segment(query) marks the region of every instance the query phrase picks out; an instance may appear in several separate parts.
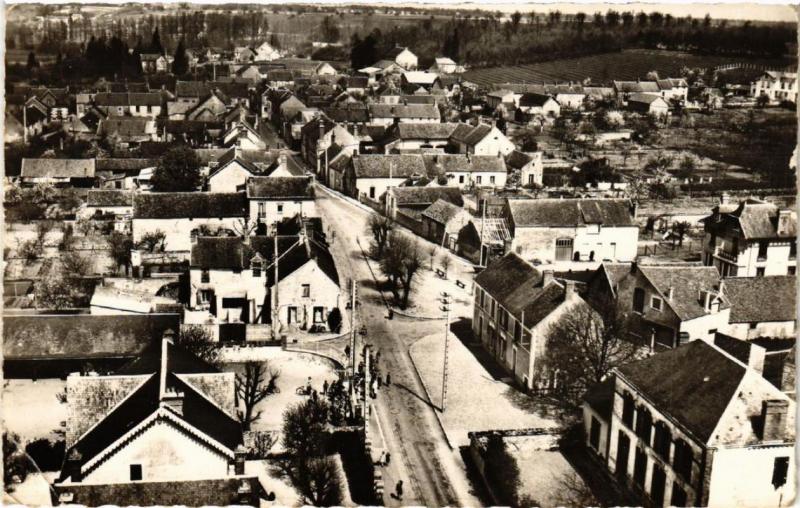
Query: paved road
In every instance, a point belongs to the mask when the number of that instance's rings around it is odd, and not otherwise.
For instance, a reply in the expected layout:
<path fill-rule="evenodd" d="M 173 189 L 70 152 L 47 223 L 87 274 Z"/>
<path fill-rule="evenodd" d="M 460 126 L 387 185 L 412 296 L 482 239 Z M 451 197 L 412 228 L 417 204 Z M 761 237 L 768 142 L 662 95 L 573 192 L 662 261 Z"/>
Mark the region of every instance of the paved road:
<path fill-rule="evenodd" d="M 317 209 L 325 225 L 335 231 L 335 239 L 331 247 L 343 285 L 354 277 L 359 283 L 358 325 L 366 325 L 368 342 L 381 353 L 381 369 L 391 373 L 392 385 L 389 389 L 381 389 L 375 405 L 392 458 L 390 467 L 385 469 L 386 487 L 385 503 L 389 505 L 462 506 L 477 506 L 481 503 L 471 494 L 463 463 L 457 452 L 450 449 L 409 357 L 408 348 L 413 342 L 436 331 L 444 325 L 442 321 L 419 322 L 398 318 L 391 320 L 386 319 L 387 313 L 366 262 L 363 258 L 357 240 L 366 248 L 369 240 L 365 233 L 368 212 L 318 186 L 317 195 Z M 399 478 L 404 481 L 404 496 L 401 502 L 389 496 Z M 356 350 L 360 351 L 362 345 L 360 336 Z"/>

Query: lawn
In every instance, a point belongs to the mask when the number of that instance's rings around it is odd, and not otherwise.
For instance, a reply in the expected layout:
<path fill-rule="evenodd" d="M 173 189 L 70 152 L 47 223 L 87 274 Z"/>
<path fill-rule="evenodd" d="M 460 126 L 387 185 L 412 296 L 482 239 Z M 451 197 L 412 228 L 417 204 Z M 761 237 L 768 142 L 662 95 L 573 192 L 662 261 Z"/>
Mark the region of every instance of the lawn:
<path fill-rule="evenodd" d="M 451 335 L 449 342 L 449 353 L 447 405 L 445 412 L 440 417 L 452 447 L 464 446 L 469 443 L 467 432 L 477 431 L 517 429 L 534 427 L 543 428 L 559 427 L 559 423 L 554 414 L 548 414 L 547 408 L 539 406 L 535 400 L 522 393 L 512 386 L 493 377 L 466 346 L 457 338 Z M 410 348 L 410 354 L 434 405 L 439 407 L 441 403 L 444 342 L 443 334 L 435 334 L 419 340 Z"/>
<path fill-rule="evenodd" d="M 59 439 L 63 437 L 61 422 L 67 420 L 67 404 L 59 403 L 55 394 L 64 392 L 67 382 L 59 379 L 40 379 L 36 381 L 20 379 L 9 379 L 4 381 L 2 408 L 3 417 L 3 428 L 18 435 L 24 444 L 40 438 Z"/>

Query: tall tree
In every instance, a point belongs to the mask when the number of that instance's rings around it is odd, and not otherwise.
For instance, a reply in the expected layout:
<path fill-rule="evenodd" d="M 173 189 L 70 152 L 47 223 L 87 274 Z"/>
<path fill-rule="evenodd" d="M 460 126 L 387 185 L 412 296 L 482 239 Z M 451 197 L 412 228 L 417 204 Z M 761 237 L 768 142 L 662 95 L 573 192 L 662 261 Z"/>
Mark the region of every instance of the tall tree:
<path fill-rule="evenodd" d="M 39 63 L 33 51 L 30 51 L 27 58 L 27 62 L 26 66 L 28 70 L 31 70 L 39 67 Z"/>
<path fill-rule="evenodd" d="M 244 429 L 249 430 L 252 423 L 260 417 L 263 411 L 256 411 L 255 406 L 269 396 L 277 392 L 277 381 L 281 374 L 280 370 L 273 368 L 266 362 L 257 362 L 251 361 L 244 364 L 244 372 L 236 375 L 235 387 L 238 398 L 242 400 L 244 410 L 237 413 Z"/>
<path fill-rule="evenodd" d="M 186 53 L 184 38 L 182 37 L 179 41 L 174 56 L 172 67 L 173 74 L 180 76 L 186 74 L 189 69 L 189 64 L 188 57 Z"/>
<path fill-rule="evenodd" d="M 160 159 L 151 180 L 153 190 L 157 192 L 168 192 L 195 191 L 201 182 L 200 163 L 194 150 L 187 146 L 181 145 L 167 151 Z"/>
<path fill-rule="evenodd" d="M 164 48 L 163 48 L 158 27 L 156 27 L 152 35 L 150 47 L 150 52 L 157 53 L 163 55 L 164 53 Z"/>

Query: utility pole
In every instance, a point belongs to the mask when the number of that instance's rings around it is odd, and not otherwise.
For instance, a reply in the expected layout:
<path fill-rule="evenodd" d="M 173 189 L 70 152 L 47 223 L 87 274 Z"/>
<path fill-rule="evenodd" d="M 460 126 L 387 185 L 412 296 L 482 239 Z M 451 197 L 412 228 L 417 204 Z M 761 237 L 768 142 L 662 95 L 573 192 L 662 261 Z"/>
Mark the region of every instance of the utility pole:
<path fill-rule="evenodd" d="M 272 325 L 273 339 L 277 339 L 278 336 L 277 331 L 279 324 L 279 306 L 278 293 L 279 271 L 278 265 L 279 261 L 278 256 L 278 236 L 276 231 L 273 240 L 274 254 L 274 259 L 273 263 L 274 267 L 273 302 L 273 312 Z"/>
<path fill-rule="evenodd" d="M 447 387 L 448 375 L 448 365 L 449 343 L 449 314 L 450 308 L 449 306 L 450 302 L 449 298 L 450 296 L 447 292 L 442 292 L 442 304 L 441 308 L 445 313 L 445 337 L 444 348 L 443 367 L 442 390 L 442 402 L 441 409 L 443 413 L 446 408 Z"/>
<path fill-rule="evenodd" d="M 351 300 L 350 323 L 351 333 L 350 331 L 351 338 L 350 342 L 351 350 L 351 379 L 355 379 L 356 369 L 356 339 L 355 320 L 356 304 L 357 284 L 355 279 L 351 279 Z"/>
<path fill-rule="evenodd" d="M 23 142 L 26 146 L 27 144 L 28 137 L 27 132 L 27 95 L 26 93 L 25 98 L 23 105 Z"/>

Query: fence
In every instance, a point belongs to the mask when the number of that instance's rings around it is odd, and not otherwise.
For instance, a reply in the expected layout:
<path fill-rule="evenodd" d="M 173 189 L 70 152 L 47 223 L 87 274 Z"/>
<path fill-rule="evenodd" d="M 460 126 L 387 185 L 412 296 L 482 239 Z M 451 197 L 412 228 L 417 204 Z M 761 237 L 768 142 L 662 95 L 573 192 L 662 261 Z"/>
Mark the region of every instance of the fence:
<path fill-rule="evenodd" d="M 679 255 L 684 256 L 691 253 L 699 253 L 702 249 L 702 239 L 683 239 L 682 246 L 676 238 L 674 244 L 671 239 L 667 242 L 661 242 L 656 244 L 646 245 L 640 245 L 637 250 L 637 256 L 653 256 L 660 255 L 664 256 Z"/>

